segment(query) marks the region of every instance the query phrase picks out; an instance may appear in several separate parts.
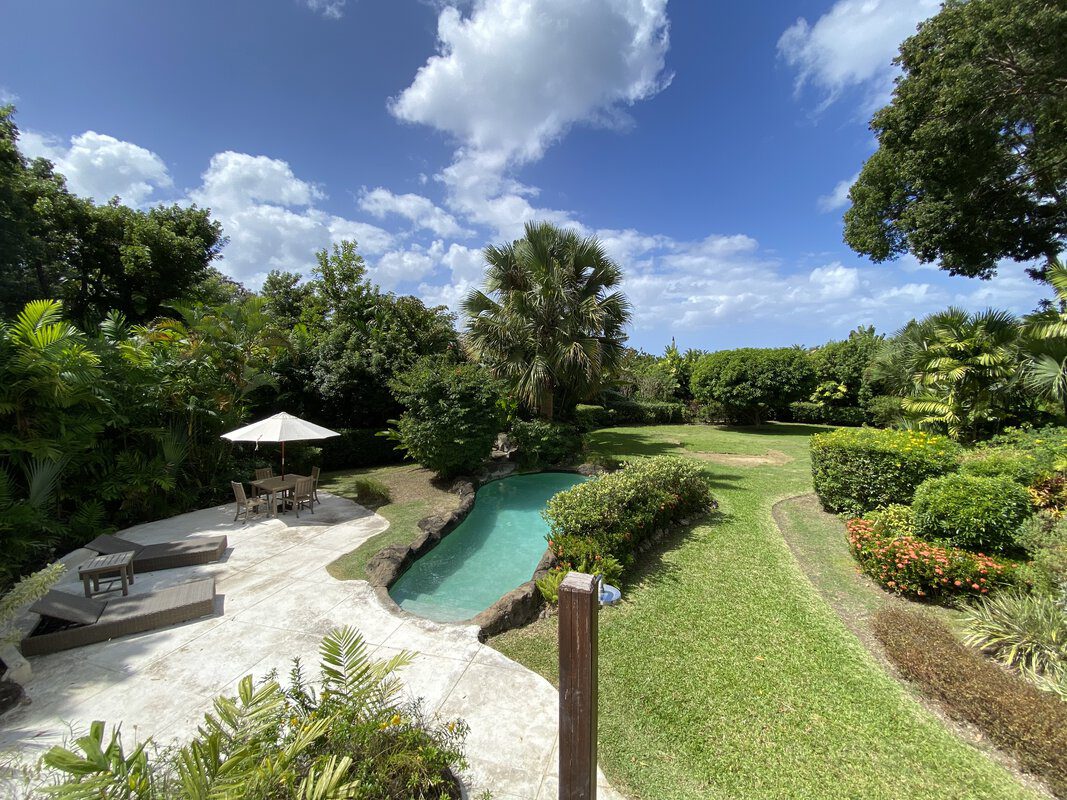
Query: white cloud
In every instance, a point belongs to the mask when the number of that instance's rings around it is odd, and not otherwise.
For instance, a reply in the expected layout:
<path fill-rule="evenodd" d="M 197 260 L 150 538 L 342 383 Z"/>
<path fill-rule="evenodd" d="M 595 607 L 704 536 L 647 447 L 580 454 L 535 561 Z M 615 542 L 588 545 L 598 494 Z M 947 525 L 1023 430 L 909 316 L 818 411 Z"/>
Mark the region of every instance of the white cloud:
<path fill-rule="evenodd" d="M 323 195 L 313 185 L 297 178 L 288 163 L 282 160 L 229 151 L 212 155 L 208 170 L 202 175 L 202 186 L 190 193 L 191 199 L 201 205 L 210 207 L 224 213 L 260 203 L 274 204 L 284 206 L 307 206 Z"/>
<path fill-rule="evenodd" d="M 452 215 L 434 204 L 429 198 L 412 193 L 398 195 L 381 186 L 371 190 L 364 190 L 359 199 L 359 207 L 378 218 L 383 218 L 389 214 L 397 214 L 410 220 L 420 227 L 429 230 L 438 236 L 471 236 L 472 232 L 461 227 Z"/>
<path fill-rule="evenodd" d="M 536 160 L 574 124 L 626 125 L 625 107 L 659 92 L 671 81 L 663 66 L 669 42 L 665 0 L 497 0 L 477 0 L 467 17 L 451 5 L 442 9 L 438 21 L 439 52 L 419 70 L 411 84 L 389 103 L 391 112 L 402 121 L 426 124 L 451 135 L 459 143 L 452 164 L 437 177 L 447 188 L 449 207 L 474 222 L 491 228 L 499 238 L 514 238 L 525 221 L 534 218 L 574 224 L 567 211 L 534 207 L 528 200 L 537 191 L 506 176 L 512 168 Z"/>
<path fill-rule="evenodd" d="M 434 272 L 445 252 L 442 240 L 436 240 L 427 248 L 413 243 L 406 249 L 387 252 L 370 267 L 369 272 L 371 279 L 386 289 L 391 290 L 404 283 L 420 281 Z"/>
<path fill-rule="evenodd" d="M 23 154 L 31 158 L 42 157 L 52 161 L 57 172 L 65 176 L 70 191 L 102 203 L 117 195 L 130 206 L 139 206 L 149 201 L 156 189 L 172 187 L 173 183 L 166 166 L 162 159 L 152 151 L 108 135 L 87 131 L 71 138 L 69 146 L 55 138 L 31 131 L 23 131 L 20 136 L 19 146 Z"/>
<path fill-rule="evenodd" d="M 346 4 L 347 0 L 302 0 L 303 4 L 312 11 L 320 14 L 327 19 L 340 19 L 343 15 L 344 7 Z"/>
<path fill-rule="evenodd" d="M 850 203 L 849 192 L 851 187 L 859 177 L 859 172 L 849 178 L 839 181 L 834 187 L 829 194 L 823 195 L 818 198 L 817 205 L 819 211 L 826 213 L 845 208 Z"/>
<path fill-rule="evenodd" d="M 838 0 L 830 10 L 812 24 L 801 17 L 782 34 L 778 42 L 778 54 L 797 72 L 796 91 L 810 84 L 825 93 L 824 106 L 834 101 L 845 88 L 859 86 L 865 88 L 869 94 L 865 110 L 882 105 L 888 97 L 896 71 L 892 63 L 902 41 L 915 32 L 918 23 L 937 12 L 941 0 Z"/>
<path fill-rule="evenodd" d="M 850 297 L 855 293 L 859 286 L 859 273 L 857 269 L 846 267 L 837 262 L 832 264 L 814 269 L 809 273 L 809 282 L 817 292 L 819 298 L 827 300 L 835 300 Z"/>

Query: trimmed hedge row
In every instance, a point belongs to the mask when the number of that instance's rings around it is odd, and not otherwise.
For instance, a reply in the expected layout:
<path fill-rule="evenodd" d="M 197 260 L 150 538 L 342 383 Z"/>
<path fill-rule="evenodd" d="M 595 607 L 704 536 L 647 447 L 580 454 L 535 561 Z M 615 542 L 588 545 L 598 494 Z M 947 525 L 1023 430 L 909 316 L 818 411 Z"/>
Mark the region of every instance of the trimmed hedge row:
<path fill-rule="evenodd" d="M 560 561 L 579 560 L 595 555 L 613 557 L 627 567 L 632 565 L 637 548 L 658 530 L 694 513 L 705 511 L 714 505 L 707 479 L 699 467 L 690 460 L 671 456 L 660 456 L 630 463 L 618 472 L 606 474 L 554 495 L 543 514 L 550 526 L 549 545 Z"/>
<path fill-rule="evenodd" d="M 863 409 L 858 407 L 841 407 L 827 406 L 821 403 L 807 402 L 791 402 L 789 409 L 792 421 L 802 423 L 827 424 L 846 426 L 862 426 L 867 418 Z"/>
<path fill-rule="evenodd" d="M 610 403 L 606 406 L 594 405 L 578 405 L 575 410 L 575 424 L 579 430 L 585 432 L 601 428 L 622 425 L 657 424 L 681 424 L 689 421 L 689 411 L 683 403 L 627 400 Z"/>
<path fill-rule="evenodd" d="M 910 503 L 918 486 L 927 479 L 948 473 L 956 469 L 960 453 L 960 447 L 944 437 L 913 431 L 884 430 L 869 428 L 837 429 L 812 436 L 811 451 L 814 488 L 825 510 L 857 516 L 881 506 L 896 503 Z"/>
<path fill-rule="evenodd" d="M 900 535 L 894 532 L 879 532 L 880 526 L 865 519 L 852 519 L 847 524 L 847 537 L 851 551 L 867 575 L 886 589 L 902 595 L 935 599 L 961 595 L 982 595 L 999 585 L 1010 583 L 1014 574 L 1014 567 L 1011 563 L 952 547 L 937 546 L 911 535 Z"/>
<path fill-rule="evenodd" d="M 947 541 L 955 546 L 967 549 L 1003 552 L 1014 547 L 1016 531 L 1033 512 L 1028 491 L 1009 477 L 982 477 L 960 474 L 951 474 L 927 480 L 916 489 L 912 507 L 916 531 L 922 538 Z"/>

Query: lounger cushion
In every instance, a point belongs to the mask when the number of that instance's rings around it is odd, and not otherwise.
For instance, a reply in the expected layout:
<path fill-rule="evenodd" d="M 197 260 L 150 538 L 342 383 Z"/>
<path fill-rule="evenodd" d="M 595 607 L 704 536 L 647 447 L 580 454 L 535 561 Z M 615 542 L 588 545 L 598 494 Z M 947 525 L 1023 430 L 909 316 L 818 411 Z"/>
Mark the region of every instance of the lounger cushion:
<path fill-rule="evenodd" d="M 139 552 L 145 546 L 117 537 L 105 534 L 97 537 L 89 543 L 85 545 L 86 549 L 92 550 L 104 555 L 126 552 Z"/>
<path fill-rule="evenodd" d="M 84 597 L 57 590 L 52 590 L 31 606 L 30 610 L 44 617 L 49 617 L 71 623 L 86 625 L 95 623 L 105 609 L 107 602 Z"/>

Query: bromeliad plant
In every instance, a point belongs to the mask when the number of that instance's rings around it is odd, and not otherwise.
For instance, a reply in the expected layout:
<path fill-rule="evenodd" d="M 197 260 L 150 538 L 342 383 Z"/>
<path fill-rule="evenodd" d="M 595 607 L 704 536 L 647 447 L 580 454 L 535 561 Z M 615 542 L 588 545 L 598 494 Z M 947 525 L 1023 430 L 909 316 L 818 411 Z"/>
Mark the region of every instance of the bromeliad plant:
<path fill-rule="evenodd" d="M 241 680 L 236 697 L 218 697 L 193 741 L 178 750 L 158 753 L 155 761 L 145 743 L 127 756 L 116 728 L 106 737 L 103 722 L 93 722 L 87 734 L 75 740 L 76 749 L 54 747 L 42 759 L 56 779 L 42 793 L 63 800 L 118 798 L 126 800 L 205 800 L 209 798 L 240 798 L 244 800 L 333 800 L 337 798 L 363 798 L 367 800 L 434 800 L 459 796 L 449 771 L 465 765 L 461 749 L 467 728 L 461 721 L 433 726 L 424 721 L 418 704 L 401 704 L 395 671 L 411 661 L 405 652 L 385 662 L 371 662 L 362 636 L 352 628 L 331 631 L 320 646 L 322 690 L 317 692 L 306 683 L 298 660 L 294 663 L 289 686 L 284 689 L 273 674 L 256 685 L 250 675 Z"/>

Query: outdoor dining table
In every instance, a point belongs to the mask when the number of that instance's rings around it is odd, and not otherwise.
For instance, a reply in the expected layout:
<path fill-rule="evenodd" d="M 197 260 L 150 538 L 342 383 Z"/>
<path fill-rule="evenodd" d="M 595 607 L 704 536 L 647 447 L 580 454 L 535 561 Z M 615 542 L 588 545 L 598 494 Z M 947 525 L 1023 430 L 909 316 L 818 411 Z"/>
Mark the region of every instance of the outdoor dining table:
<path fill-rule="evenodd" d="M 251 485 L 260 492 L 269 495 L 272 516 L 277 516 L 277 497 L 295 489 L 297 480 L 307 477 L 302 475 L 289 473 L 285 475 L 251 481 Z"/>

